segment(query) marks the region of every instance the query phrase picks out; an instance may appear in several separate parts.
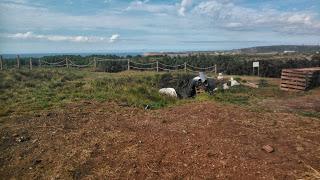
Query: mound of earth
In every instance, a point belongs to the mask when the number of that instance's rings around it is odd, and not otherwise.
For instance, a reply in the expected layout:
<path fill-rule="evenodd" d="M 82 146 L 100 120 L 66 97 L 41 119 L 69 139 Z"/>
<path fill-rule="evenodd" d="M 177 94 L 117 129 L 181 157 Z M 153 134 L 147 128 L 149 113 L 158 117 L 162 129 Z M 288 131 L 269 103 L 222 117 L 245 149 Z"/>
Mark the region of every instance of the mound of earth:
<path fill-rule="evenodd" d="M 0 176 L 4 179 L 14 178 L 41 179 L 71 179 L 91 178 L 152 179 L 178 179 L 182 178 L 199 179 L 209 178 L 218 179 L 286 179 L 311 178 L 317 176 L 317 172 L 320 168 L 320 120 L 297 116 L 285 113 L 267 113 L 251 112 L 245 109 L 229 105 L 218 105 L 212 102 L 197 102 L 159 110 L 149 111 L 128 107 L 121 107 L 113 103 L 83 102 L 69 105 L 62 110 L 37 115 L 33 117 L 12 117 L 2 122 L 0 129 L 0 146 L 1 150 L 0 161 Z M 261 148 L 266 145 L 273 147 L 273 152 L 269 153 Z"/>

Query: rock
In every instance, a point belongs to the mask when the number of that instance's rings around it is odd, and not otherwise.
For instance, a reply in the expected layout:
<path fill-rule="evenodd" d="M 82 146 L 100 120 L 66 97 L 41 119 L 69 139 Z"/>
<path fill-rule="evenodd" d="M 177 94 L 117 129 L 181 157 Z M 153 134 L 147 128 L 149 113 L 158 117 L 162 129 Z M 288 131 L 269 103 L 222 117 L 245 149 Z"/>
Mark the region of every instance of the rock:
<path fill-rule="evenodd" d="M 38 159 L 36 159 L 31 162 L 33 163 L 31 164 L 36 165 L 42 162 L 42 160 Z"/>
<path fill-rule="evenodd" d="M 296 150 L 302 152 L 300 151 L 304 151 L 304 148 L 302 146 L 298 146 L 297 145 Z"/>
<path fill-rule="evenodd" d="M 20 142 L 24 142 L 30 140 L 30 138 L 25 136 L 21 136 L 15 139 L 17 140 L 15 141 Z"/>
<path fill-rule="evenodd" d="M 272 146 L 268 145 L 265 145 L 261 148 L 264 150 L 269 153 L 270 153 L 274 152 L 274 148 Z"/>
<path fill-rule="evenodd" d="M 159 90 L 159 93 L 163 95 L 165 95 L 171 97 L 177 98 L 178 97 L 175 89 L 173 88 L 163 88 Z"/>
<path fill-rule="evenodd" d="M 53 114 L 54 113 L 50 112 L 45 115 L 48 117 L 49 117 L 53 115 Z"/>

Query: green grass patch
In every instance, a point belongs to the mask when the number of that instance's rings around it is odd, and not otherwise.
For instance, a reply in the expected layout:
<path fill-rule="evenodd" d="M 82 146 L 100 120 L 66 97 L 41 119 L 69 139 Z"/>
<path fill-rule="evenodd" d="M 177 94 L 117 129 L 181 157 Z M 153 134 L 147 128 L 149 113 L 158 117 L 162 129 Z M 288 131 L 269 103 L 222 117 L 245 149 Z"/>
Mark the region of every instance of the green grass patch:
<path fill-rule="evenodd" d="M 26 113 L 41 110 L 64 106 L 67 103 L 83 100 L 112 101 L 125 103 L 131 106 L 140 107 L 148 106 L 154 109 L 165 107 L 176 103 L 179 100 L 168 97 L 161 96 L 158 92 L 161 82 L 164 82 L 163 78 L 168 76 L 168 74 L 146 73 L 135 73 L 129 72 L 113 74 L 109 73 L 102 73 L 83 71 L 68 69 L 36 69 L 32 71 L 26 70 L 12 70 L 0 72 L 0 116 L 6 116 L 12 113 Z M 180 74 L 169 74 L 174 77 L 180 76 Z"/>

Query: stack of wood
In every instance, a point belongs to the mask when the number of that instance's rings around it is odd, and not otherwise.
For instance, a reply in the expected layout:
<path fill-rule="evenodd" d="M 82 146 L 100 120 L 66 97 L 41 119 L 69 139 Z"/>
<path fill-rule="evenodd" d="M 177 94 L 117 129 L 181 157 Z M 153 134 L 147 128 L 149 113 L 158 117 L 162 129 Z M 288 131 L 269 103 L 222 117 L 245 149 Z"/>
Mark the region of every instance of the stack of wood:
<path fill-rule="evenodd" d="M 281 80 L 281 84 L 280 86 L 281 90 L 298 92 L 301 91 L 305 91 L 320 85 L 320 67 L 315 67 L 313 68 L 291 69 L 283 69 L 282 71 Z"/>

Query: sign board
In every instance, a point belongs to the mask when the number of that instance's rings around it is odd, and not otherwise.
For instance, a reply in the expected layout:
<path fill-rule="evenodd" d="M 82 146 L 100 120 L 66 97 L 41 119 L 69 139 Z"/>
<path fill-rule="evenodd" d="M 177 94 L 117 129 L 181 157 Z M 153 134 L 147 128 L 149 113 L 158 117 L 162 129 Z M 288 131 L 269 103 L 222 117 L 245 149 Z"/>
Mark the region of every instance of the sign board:
<path fill-rule="evenodd" d="M 253 62 L 253 67 L 259 67 L 259 62 Z"/>

